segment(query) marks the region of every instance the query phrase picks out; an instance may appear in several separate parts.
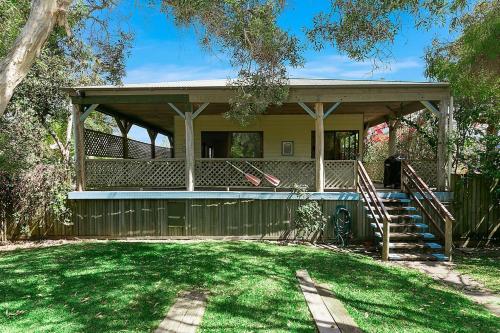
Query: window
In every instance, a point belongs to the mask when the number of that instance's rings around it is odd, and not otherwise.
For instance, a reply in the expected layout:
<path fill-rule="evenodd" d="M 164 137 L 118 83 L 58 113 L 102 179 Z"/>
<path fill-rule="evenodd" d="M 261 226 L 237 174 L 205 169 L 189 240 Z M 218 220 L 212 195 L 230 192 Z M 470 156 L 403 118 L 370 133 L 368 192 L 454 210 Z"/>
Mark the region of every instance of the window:
<path fill-rule="evenodd" d="M 201 132 L 202 158 L 263 158 L 263 132 L 218 132 L 205 131 Z"/>
<path fill-rule="evenodd" d="M 353 160 L 357 159 L 359 148 L 359 131 L 324 131 L 324 137 L 325 143 L 324 148 L 325 160 Z M 315 131 L 312 131 L 311 140 L 311 157 L 315 158 Z"/>

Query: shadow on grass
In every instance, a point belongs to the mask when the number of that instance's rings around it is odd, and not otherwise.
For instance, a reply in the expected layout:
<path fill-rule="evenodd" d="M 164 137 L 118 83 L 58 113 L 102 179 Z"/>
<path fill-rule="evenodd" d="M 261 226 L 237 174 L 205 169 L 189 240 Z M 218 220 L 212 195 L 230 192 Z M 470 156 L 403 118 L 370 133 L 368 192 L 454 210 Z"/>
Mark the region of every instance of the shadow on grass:
<path fill-rule="evenodd" d="M 282 246 L 245 242 L 208 242 L 187 244 L 165 243 L 108 243 L 82 244 L 32 250 L 21 250 L 0 255 L 0 326 L 12 332 L 23 332 L 35 329 L 42 331 L 73 332 L 151 331 L 162 319 L 180 290 L 199 288 L 208 289 L 211 293 L 201 332 L 269 331 L 274 332 L 315 332 L 309 312 L 297 285 L 294 271 L 304 268 L 319 282 L 328 283 L 363 330 L 370 332 L 494 332 L 500 328 L 497 320 L 475 304 L 418 273 L 380 264 L 368 258 L 356 255 L 325 251 L 299 246 Z"/>

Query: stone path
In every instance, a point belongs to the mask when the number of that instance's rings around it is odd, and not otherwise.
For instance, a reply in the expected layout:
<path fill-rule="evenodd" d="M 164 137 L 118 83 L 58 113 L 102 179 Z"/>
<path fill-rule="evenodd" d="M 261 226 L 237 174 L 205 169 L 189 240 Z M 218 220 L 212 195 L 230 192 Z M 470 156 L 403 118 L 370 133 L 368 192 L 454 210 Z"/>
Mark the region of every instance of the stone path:
<path fill-rule="evenodd" d="M 190 291 L 181 293 L 176 300 L 175 304 L 170 309 L 167 315 L 154 332 L 157 333 L 195 333 L 202 320 L 205 310 L 207 298 L 206 293 L 199 291 Z"/>
<path fill-rule="evenodd" d="M 396 262 L 394 263 L 409 268 L 416 269 L 430 276 L 436 280 L 440 281 L 458 290 L 475 302 L 482 305 L 495 315 L 500 317 L 500 296 L 487 289 L 481 284 L 467 276 L 453 269 L 455 264 L 447 262 L 413 262 L 407 261 L 405 262 Z"/>

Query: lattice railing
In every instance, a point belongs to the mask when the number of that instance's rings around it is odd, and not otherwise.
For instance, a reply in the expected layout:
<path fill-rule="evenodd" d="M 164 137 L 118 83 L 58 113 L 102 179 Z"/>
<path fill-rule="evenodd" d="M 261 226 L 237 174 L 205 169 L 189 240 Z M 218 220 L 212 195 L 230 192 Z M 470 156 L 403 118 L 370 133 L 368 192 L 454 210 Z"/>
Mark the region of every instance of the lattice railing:
<path fill-rule="evenodd" d="M 437 160 L 410 160 L 406 162 L 411 165 L 416 173 L 429 187 L 437 187 Z"/>
<path fill-rule="evenodd" d="M 88 156 L 102 157 L 117 158 L 123 158 L 123 137 L 87 129 L 85 129 L 84 134 L 85 154 Z M 128 151 L 128 158 L 135 159 L 146 159 L 151 158 L 151 145 L 146 143 L 130 139 L 127 139 Z M 156 146 L 155 151 L 156 158 L 168 158 L 172 156 L 172 150 L 166 147 Z"/>
<path fill-rule="evenodd" d="M 356 160 L 328 160 L 324 162 L 325 172 L 325 189 L 356 189 Z"/>
<path fill-rule="evenodd" d="M 244 162 L 246 160 L 259 169 L 280 179 L 280 188 L 292 188 L 295 183 L 308 185 L 310 190 L 314 190 L 315 174 L 315 167 L 314 160 L 275 160 L 253 159 L 198 159 L 196 162 L 196 186 L 201 187 L 251 187 L 252 185 L 248 183 L 243 175 L 225 161 L 229 161 L 236 166 L 244 171 L 263 179 L 261 175 L 249 165 Z M 261 186 L 272 186 L 263 180 Z"/>
<path fill-rule="evenodd" d="M 382 183 L 384 178 L 384 162 L 382 161 L 375 161 L 373 162 L 363 162 L 363 164 L 368 175 L 373 182 Z"/>
<path fill-rule="evenodd" d="M 185 187 L 185 159 L 152 160 L 102 159 L 89 159 L 85 161 L 86 171 L 86 186 L 89 188 L 160 188 Z"/>
<path fill-rule="evenodd" d="M 418 175 L 431 187 L 435 187 L 437 184 L 437 160 L 408 160 L 407 162 L 411 165 Z M 382 183 L 384 178 L 384 161 L 377 161 L 375 162 L 367 162 L 363 163 L 367 172 L 369 176 L 373 182 L 378 182 Z"/>

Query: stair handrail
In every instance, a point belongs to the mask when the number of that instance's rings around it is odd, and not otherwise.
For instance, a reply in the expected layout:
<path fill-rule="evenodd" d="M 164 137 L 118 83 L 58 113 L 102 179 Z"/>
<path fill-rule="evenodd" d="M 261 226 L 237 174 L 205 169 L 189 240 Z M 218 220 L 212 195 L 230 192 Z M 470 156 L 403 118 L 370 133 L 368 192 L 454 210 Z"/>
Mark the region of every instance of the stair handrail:
<path fill-rule="evenodd" d="M 402 163 L 402 186 L 412 197 L 426 216 L 433 224 L 440 233 L 445 239 L 445 253 L 451 260 L 452 242 L 452 230 L 455 219 L 452 215 L 424 181 L 418 175 L 413 168 L 408 162 L 403 160 Z M 435 221 L 417 197 L 411 190 L 409 182 L 412 183 L 420 194 L 425 202 L 430 206 L 445 225 L 445 231 L 443 232 L 439 225 Z"/>
<path fill-rule="evenodd" d="M 365 201 L 368 205 L 368 207 L 373 216 L 377 228 L 381 234 L 383 240 L 382 259 L 384 260 L 388 260 L 389 252 L 389 239 L 390 235 L 389 224 L 391 218 L 386 208 L 381 199 L 378 195 L 374 185 L 361 161 L 357 161 L 358 165 L 358 177 L 360 181 L 358 181 L 358 187 Z M 384 227 L 381 227 L 379 221 L 381 219 Z M 365 189 L 362 189 L 364 185 Z"/>

